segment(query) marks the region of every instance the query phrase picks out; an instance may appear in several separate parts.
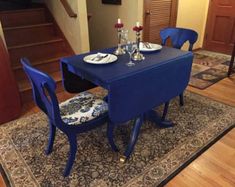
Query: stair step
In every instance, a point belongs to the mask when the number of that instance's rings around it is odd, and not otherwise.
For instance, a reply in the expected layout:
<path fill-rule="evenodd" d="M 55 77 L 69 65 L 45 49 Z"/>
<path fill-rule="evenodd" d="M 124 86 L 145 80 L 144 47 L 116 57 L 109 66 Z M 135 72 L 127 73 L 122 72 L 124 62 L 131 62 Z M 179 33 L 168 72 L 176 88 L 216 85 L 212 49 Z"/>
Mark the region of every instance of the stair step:
<path fill-rule="evenodd" d="M 58 42 L 62 42 L 63 40 L 62 38 L 58 38 L 56 39 L 50 40 L 41 42 L 37 42 L 33 43 L 25 44 L 13 46 L 9 46 L 8 49 L 9 50 L 19 49 L 23 48 L 34 47 L 42 45 L 47 44 Z"/>
<path fill-rule="evenodd" d="M 21 81 L 19 81 L 19 84 L 18 84 L 20 92 L 25 92 L 23 91 L 31 90 L 32 88 L 30 83 L 28 79 Z M 58 72 L 54 72 L 49 75 L 54 79 L 55 82 L 60 82 L 62 80 L 61 73 L 60 71 L 56 71 Z"/>
<path fill-rule="evenodd" d="M 45 5 L 41 3 L 34 3 L 34 2 L 29 5 L 24 3 L 20 3 L 20 1 L 18 0 L 18 2 L 14 2 L 17 0 L 0 0 L 0 11 L 10 11 L 17 10 L 15 11 L 21 10 L 25 10 L 35 8 L 43 8 Z"/>
<path fill-rule="evenodd" d="M 13 27 L 18 26 L 29 25 L 45 23 L 46 21 L 46 17 L 45 8 L 36 8 L 32 9 L 17 10 L 11 11 L 1 11 L 0 14 L 0 19 L 3 27 Z"/>
<path fill-rule="evenodd" d="M 39 8 L 37 6 L 36 8 L 20 10 L 8 11 L 0 11 L 0 19 L 2 23 L 3 29 L 5 36 L 8 50 L 11 62 L 11 66 L 18 84 L 21 97 L 22 103 L 32 101 L 32 90 L 31 85 L 24 71 L 20 62 L 20 58 L 24 57 L 28 58 L 33 66 L 42 71 L 51 75 L 56 82 L 57 86 L 56 92 L 59 92 L 63 90 L 61 73 L 60 70 L 60 64 L 59 62 L 60 58 L 74 54 L 71 48 L 65 38 L 63 34 L 46 7 Z"/>
<path fill-rule="evenodd" d="M 56 57 L 48 59 L 42 61 L 38 61 L 32 62 L 31 63 L 34 67 L 44 72 L 49 74 L 53 72 L 60 71 L 60 59 L 63 57 L 69 56 L 72 54 L 65 53 L 63 54 L 61 54 Z M 23 80 L 27 79 L 27 77 L 23 69 L 21 63 L 20 65 L 13 67 L 14 74 L 17 80 Z"/>
<path fill-rule="evenodd" d="M 22 102 L 22 103 L 26 103 L 27 102 L 32 101 L 33 96 L 32 93 L 32 88 L 30 83 L 29 80 L 26 80 L 18 82 L 19 90 L 20 90 L 20 94 Z M 59 71 L 52 73 L 49 75 L 55 80 L 57 88 L 56 89 L 56 93 L 58 93 L 64 90 L 62 83 L 62 81 L 61 72 Z"/>
<path fill-rule="evenodd" d="M 42 60 L 50 58 L 53 54 L 53 56 L 58 54 L 65 53 L 67 52 L 65 43 L 63 39 L 57 39 L 48 41 L 44 42 L 41 42 L 29 44 L 22 45 L 9 47 L 8 46 L 8 50 L 10 55 L 12 66 L 18 66 L 20 58 L 25 57 L 29 59 L 31 61 L 42 61 Z"/>
<path fill-rule="evenodd" d="M 3 30 L 7 45 L 8 46 L 24 45 L 30 43 L 36 43 L 45 41 L 55 39 L 56 35 L 56 31 L 55 31 L 53 23 L 42 23 L 44 24 L 29 25 L 25 26 L 9 27 L 5 27 Z"/>

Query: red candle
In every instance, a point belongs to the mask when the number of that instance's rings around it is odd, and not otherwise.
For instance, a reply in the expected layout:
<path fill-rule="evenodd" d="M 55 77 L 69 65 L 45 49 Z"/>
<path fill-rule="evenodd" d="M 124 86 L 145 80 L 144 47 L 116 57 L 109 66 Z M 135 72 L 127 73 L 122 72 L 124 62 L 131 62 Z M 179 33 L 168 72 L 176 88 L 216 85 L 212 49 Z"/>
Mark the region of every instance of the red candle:
<path fill-rule="evenodd" d="M 122 22 L 121 24 L 121 20 L 122 19 L 118 18 L 118 22 L 115 24 L 115 28 L 122 28 L 124 26 Z"/>

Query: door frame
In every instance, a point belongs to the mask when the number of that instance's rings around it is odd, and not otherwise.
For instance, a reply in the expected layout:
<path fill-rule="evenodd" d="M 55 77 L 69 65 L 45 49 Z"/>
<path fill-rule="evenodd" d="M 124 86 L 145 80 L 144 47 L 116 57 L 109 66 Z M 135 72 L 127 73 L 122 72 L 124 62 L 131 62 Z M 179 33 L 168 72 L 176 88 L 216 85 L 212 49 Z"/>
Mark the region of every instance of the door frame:
<path fill-rule="evenodd" d="M 203 40 L 203 44 L 202 48 L 205 49 L 206 49 L 206 42 L 208 34 L 207 35 L 209 28 L 210 16 L 211 12 L 210 11 L 212 2 L 211 4 L 211 0 L 209 0 L 208 10 L 207 15 L 206 24 L 204 34 Z"/>

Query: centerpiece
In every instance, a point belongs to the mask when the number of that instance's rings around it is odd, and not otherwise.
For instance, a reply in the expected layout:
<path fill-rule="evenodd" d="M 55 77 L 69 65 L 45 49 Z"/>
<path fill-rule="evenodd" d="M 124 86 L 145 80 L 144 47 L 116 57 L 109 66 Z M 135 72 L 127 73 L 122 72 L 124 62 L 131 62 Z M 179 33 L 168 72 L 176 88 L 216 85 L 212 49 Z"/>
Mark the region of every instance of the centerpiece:
<path fill-rule="evenodd" d="M 119 18 L 117 23 L 115 25 L 116 30 L 117 28 L 118 36 L 118 46 L 116 50 L 114 52 L 115 55 L 121 55 L 125 54 L 125 51 L 122 47 L 121 41 L 122 33 L 122 29 L 124 25 L 121 21 L 121 19 Z"/>
<path fill-rule="evenodd" d="M 136 40 L 137 48 L 135 52 L 132 57 L 133 60 L 138 61 L 143 60 L 146 58 L 143 56 L 144 55 L 140 53 L 140 47 L 141 31 L 143 30 L 143 26 L 142 25 L 141 27 L 139 22 L 137 22 L 135 27 L 133 29 L 136 33 Z"/>

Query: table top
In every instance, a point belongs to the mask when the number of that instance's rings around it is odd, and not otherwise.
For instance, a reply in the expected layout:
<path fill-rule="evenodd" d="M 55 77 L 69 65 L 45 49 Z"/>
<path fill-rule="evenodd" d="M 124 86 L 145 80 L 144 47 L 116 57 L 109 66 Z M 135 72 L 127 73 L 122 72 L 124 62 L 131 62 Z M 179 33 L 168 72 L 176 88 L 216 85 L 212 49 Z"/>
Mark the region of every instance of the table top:
<path fill-rule="evenodd" d="M 65 66 L 68 71 L 107 89 L 108 89 L 109 118 L 114 123 L 121 123 L 137 117 L 157 106 L 166 102 L 182 93 L 184 91 L 188 84 L 190 76 L 193 57 L 192 52 L 182 51 L 181 50 L 167 47 L 163 47 L 161 51 L 149 54 L 145 54 L 145 60 L 141 61 L 137 61 L 135 66 L 128 67 L 126 64 L 129 60 L 128 54 L 120 56 L 116 62 L 109 64 L 99 65 L 89 64 L 83 61 L 84 57 L 89 54 L 97 53 L 97 51 L 65 58 L 61 59 L 63 69 Z M 115 49 L 113 48 L 98 51 L 105 53 L 112 53 Z M 66 77 L 62 78 L 66 81 Z"/>
<path fill-rule="evenodd" d="M 175 48 L 163 47 L 162 50 L 157 52 L 144 54 L 145 60 L 141 61 L 137 61 L 135 66 L 129 67 L 125 64 L 129 61 L 129 55 L 127 54 L 118 57 L 118 61 L 108 64 L 90 64 L 83 61 L 83 58 L 88 55 L 97 53 L 97 51 L 82 54 L 64 58 L 61 59 L 61 62 L 66 63 L 69 67 L 70 71 L 77 73 L 77 70 L 84 74 L 88 75 L 92 75 L 92 77 L 100 81 L 100 82 L 109 83 L 123 78 L 129 76 L 145 71 L 161 66 L 165 64 L 174 63 L 177 59 L 184 58 L 188 56 L 192 56 L 192 53 L 187 51 L 183 51 Z M 108 49 L 101 50 L 98 52 L 107 53 L 112 53 L 114 50 L 114 48 L 110 48 Z"/>

